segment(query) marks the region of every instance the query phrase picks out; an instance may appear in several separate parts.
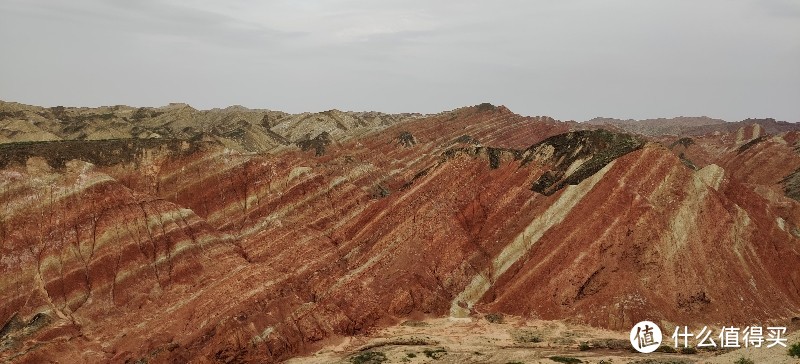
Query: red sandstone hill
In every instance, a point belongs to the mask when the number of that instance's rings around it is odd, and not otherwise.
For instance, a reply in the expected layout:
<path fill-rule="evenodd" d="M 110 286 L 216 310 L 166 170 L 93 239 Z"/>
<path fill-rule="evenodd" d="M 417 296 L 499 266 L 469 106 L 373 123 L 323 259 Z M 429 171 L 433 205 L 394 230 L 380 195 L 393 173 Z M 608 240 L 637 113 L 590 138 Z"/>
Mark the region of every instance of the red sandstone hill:
<path fill-rule="evenodd" d="M 793 132 L 768 135 L 752 124 L 740 130 L 703 135 L 648 138 L 540 117 L 521 117 L 504 108 L 485 104 L 427 116 L 332 112 L 296 115 L 239 108 L 200 112 L 182 104 L 163 108 L 48 109 L 3 103 L 0 154 L 0 359 L 15 362 L 276 362 L 314 349 L 328 337 L 353 335 L 415 317 L 458 317 L 497 312 L 544 319 L 563 319 L 622 331 L 644 318 L 666 325 L 769 322 L 800 315 L 800 227 L 798 135 Z"/>

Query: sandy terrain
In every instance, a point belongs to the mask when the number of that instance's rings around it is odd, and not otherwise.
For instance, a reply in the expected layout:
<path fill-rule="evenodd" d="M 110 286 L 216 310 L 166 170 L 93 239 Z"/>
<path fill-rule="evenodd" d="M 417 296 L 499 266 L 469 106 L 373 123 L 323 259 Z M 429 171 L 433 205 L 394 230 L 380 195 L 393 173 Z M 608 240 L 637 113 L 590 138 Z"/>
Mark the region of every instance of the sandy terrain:
<path fill-rule="evenodd" d="M 338 342 L 329 344 L 312 355 L 292 359 L 286 362 L 291 364 L 310 363 L 345 363 L 358 362 L 356 357 L 369 357 L 363 353 L 376 352 L 383 353 L 389 363 L 555 363 L 550 358 L 556 356 L 579 359 L 584 363 L 664 363 L 733 363 L 743 357 L 758 363 L 800 363 L 800 358 L 788 357 L 786 348 L 778 346 L 771 348 L 751 348 L 735 350 L 701 351 L 697 354 L 659 353 L 645 354 L 630 352 L 627 333 L 600 329 L 558 321 L 526 320 L 505 316 L 502 323 L 492 323 L 483 318 L 451 319 L 447 318 L 410 321 L 363 336 L 343 338 Z M 788 335 L 789 343 L 800 342 L 800 332 L 796 331 Z M 667 333 L 663 345 L 670 345 L 672 340 Z M 589 350 L 579 350 L 582 343 L 589 345 Z"/>

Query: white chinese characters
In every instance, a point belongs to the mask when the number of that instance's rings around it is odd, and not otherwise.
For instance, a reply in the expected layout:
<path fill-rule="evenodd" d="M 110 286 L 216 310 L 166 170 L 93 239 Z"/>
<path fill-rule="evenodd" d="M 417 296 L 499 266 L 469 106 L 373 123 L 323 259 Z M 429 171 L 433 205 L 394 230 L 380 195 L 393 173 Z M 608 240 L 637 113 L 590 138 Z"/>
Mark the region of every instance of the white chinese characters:
<path fill-rule="evenodd" d="M 697 334 L 690 332 L 688 326 L 677 326 L 672 335 L 674 348 L 695 346 L 698 348 L 730 348 L 753 347 L 759 348 L 765 345 L 769 348 L 779 345 L 783 347 L 787 347 L 788 340 L 785 336 L 786 332 L 786 327 L 766 327 L 766 337 L 764 334 L 764 327 L 758 326 L 751 326 L 743 328 L 723 326 L 718 333 L 714 333 L 714 329 L 704 326 Z"/>

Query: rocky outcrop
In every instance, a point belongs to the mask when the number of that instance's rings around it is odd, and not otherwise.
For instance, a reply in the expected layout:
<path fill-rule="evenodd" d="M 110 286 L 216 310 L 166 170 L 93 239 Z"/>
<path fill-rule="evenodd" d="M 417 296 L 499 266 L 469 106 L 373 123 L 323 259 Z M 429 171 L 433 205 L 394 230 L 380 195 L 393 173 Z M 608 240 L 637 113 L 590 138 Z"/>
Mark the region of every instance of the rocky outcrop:
<path fill-rule="evenodd" d="M 100 166 L 110 166 L 125 163 L 138 161 L 155 151 L 172 156 L 179 156 L 192 153 L 201 148 L 209 148 L 213 143 L 198 141 L 189 141 L 173 139 L 111 139 L 86 141 L 68 140 L 23 142 L 0 144 L 0 168 L 4 168 L 10 164 L 23 165 L 32 157 L 38 157 L 44 159 L 50 167 L 61 169 L 71 160 L 81 160 Z"/>
<path fill-rule="evenodd" d="M 582 130 L 578 124 L 518 116 L 502 106 L 477 105 L 435 115 L 372 122 L 334 110 L 304 119 L 322 117 L 319 125 L 295 119 L 295 127 L 280 129 L 282 114 L 252 114 L 239 107 L 225 110 L 238 116 L 212 122 L 202 138 L 19 143 L 6 147 L 0 181 L 0 272 L 0 359 L 15 362 L 275 362 L 316 349 L 330 337 L 354 335 L 416 317 L 466 316 L 499 313 L 559 319 L 626 331 L 632 322 L 648 319 L 664 324 L 732 324 L 774 320 L 800 314 L 800 277 L 793 266 L 800 266 L 800 203 L 783 195 L 781 180 L 800 166 L 791 133 L 767 138 L 740 151 L 733 134 L 692 137 L 693 142 L 667 142 L 603 130 Z M 254 126 L 276 132 L 275 147 L 254 153 L 221 140 L 247 140 L 238 130 Z M 183 104 L 160 109 L 132 109 L 143 121 L 199 112 Z M 697 161 L 697 170 L 689 169 L 675 154 L 677 149 Z"/>
<path fill-rule="evenodd" d="M 314 138 L 302 140 L 296 143 L 303 151 L 314 150 L 316 156 L 320 156 L 325 155 L 326 147 L 332 143 L 332 138 L 330 134 L 326 132 L 322 132 Z"/>
<path fill-rule="evenodd" d="M 567 185 L 576 185 L 585 179 L 595 174 L 612 161 L 643 146 L 643 141 L 630 135 L 613 133 L 605 130 L 588 130 L 562 134 L 547 139 L 529 148 L 524 162 L 529 162 L 533 160 L 549 163 L 553 167 L 533 183 L 532 190 L 543 194 L 549 195 Z"/>

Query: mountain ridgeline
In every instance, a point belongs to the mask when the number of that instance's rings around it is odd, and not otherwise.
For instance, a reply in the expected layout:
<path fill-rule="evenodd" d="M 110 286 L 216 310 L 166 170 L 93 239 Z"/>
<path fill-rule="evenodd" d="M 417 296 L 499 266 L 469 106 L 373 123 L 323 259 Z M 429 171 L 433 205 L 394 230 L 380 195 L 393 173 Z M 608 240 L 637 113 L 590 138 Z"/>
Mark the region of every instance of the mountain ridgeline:
<path fill-rule="evenodd" d="M 753 320 L 777 323 L 800 315 L 800 222 L 800 134 L 794 124 L 761 119 L 731 123 L 705 118 L 666 119 L 646 122 L 597 120 L 587 123 L 563 122 L 547 117 L 522 117 L 501 106 L 483 104 L 431 115 L 333 111 L 297 114 L 234 107 L 201 111 L 181 103 L 162 107 L 47 108 L 0 102 L 0 357 L 10 362 L 278 362 L 319 349 L 328 339 L 357 335 L 408 320 L 429 317 L 476 317 L 492 314 L 562 320 L 625 332 L 642 319 L 670 325 L 751 324 Z"/>

